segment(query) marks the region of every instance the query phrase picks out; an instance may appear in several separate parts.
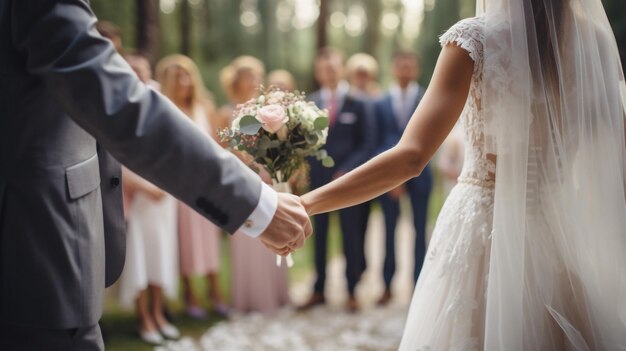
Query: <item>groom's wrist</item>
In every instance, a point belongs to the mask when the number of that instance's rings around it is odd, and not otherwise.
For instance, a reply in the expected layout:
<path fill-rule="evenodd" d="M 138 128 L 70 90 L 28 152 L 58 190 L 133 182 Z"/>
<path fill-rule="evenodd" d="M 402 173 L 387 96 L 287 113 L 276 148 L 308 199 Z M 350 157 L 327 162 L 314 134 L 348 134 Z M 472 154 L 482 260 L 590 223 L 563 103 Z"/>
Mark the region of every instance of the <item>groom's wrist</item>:
<path fill-rule="evenodd" d="M 278 205 L 278 193 L 268 185 L 263 182 L 259 202 L 256 207 L 248 218 L 240 228 L 239 231 L 240 231 L 248 236 L 255 238 L 261 235 L 267 228 L 271 222 L 276 212 Z"/>

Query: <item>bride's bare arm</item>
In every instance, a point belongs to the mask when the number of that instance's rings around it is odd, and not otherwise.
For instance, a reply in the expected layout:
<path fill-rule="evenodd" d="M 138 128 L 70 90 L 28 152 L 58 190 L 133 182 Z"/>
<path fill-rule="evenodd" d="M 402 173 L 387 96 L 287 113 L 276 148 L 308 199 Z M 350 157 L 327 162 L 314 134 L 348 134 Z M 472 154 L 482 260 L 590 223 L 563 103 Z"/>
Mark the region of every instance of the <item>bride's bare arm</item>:
<path fill-rule="evenodd" d="M 402 184 L 411 178 L 418 176 L 454 126 L 459 117 L 468 96 L 474 64 L 467 51 L 453 45 L 448 45 L 441 51 L 430 86 L 405 131 L 398 145 L 374 158 L 351 172 L 324 186 L 302 196 L 302 202 L 310 215 L 337 210 L 370 200 Z"/>

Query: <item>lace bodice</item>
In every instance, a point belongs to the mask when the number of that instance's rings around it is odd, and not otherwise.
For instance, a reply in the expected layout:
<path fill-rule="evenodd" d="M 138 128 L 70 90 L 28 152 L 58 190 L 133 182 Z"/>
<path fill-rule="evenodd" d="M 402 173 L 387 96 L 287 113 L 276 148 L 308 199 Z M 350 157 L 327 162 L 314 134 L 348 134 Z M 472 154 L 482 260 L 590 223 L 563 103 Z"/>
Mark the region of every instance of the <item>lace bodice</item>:
<path fill-rule="evenodd" d="M 483 47 L 485 38 L 484 27 L 484 17 L 473 17 L 458 22 L 440 37 L 440 42 L 443 47 L 449 44 L 457 45 L 467 51 L 474 62 L 474 68 L 469 95 L 460 119 L 464 134 L 465 150 L 464 165 L 458 181 L 487 186 L 493 186 L 495 179 L 495 166 L 494 159 L 490 159 L 485 151 L 484 143 L 485 119 L 481 108 L 483 65 L 484 56 Z"/>

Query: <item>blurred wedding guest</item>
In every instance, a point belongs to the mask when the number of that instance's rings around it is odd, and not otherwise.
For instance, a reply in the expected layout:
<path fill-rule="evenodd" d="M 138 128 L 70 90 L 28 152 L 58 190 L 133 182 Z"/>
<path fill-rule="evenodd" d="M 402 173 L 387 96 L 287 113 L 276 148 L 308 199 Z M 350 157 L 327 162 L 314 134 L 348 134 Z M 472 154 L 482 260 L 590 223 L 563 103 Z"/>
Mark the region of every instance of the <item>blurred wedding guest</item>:
<path fill-rule="evenodd" d="M 296 81 L 293 75 L 289 71 L 280 69 L 282 70 L 276 70 L 272 71 L 268 74 L 267 81 L 267 86 L 270 87 L 274 86 L 284 91 L 293 91 L 297 89 Z"/>
<path fill-rule="evenodd" d="M 232 309 L 238 312 L 253 312 L 270 313 L 289 303 L 287 268 L 283 260 L 281 267 L 276 267 L 276 256 L 259 242 L 243 235 L 234 235 L 230 237 L 232 271 L 231 275 Z M 237 105 L 257 97 L 259 92 L 258 88 L 264 82 L 265 69 L 262 61 L 250 56 L 242 56 L 235 59 L 221 71 L 220 78 L 223 88 L 227 94 L 230 102 L 220 110 L 223 119 L 230 123 L 233 110 Z M 251 164 L 252 160 L 244 154 L 236 153 L 246 164 Z M 271 183 L 271 179 L 266 172 L 262 172 L 261 176 L 266 183 Z"/>
<path fill-rule="evenodd" d="M 375 103 L 374 108 L 378 123 L 379 143 L 378 153 L 385 151 L 396 145 L 399 141 L 409 121 L 425 93 L 425 89 L 416 82 L 420 74 L 419 59 L 417 55 L 411 52 L 398 52 L 392 58 L 392 72 L 394 80 L 384 97 Z M 401 186 L 380 197 L 381 204 L 384 212 L 386 237 L 386 252 L 384 266 L 385 291 L 378 302 L 381 306 L 386 304 L 392 299 L 391 284 L 396 268 L 395 247 L 395 234 L 397 222 L 400 215 L 400 198 L 407 195 L 410 199 L 416 236 L 414 252 L 415 257 L 414 278 L 416 282 L 423 263 L 426 250 L 426 227 L 428 203 L 432 187 L 432 178 L 430 169 L 427 165 L 420 176 L 412 179 Z"/>
<path fill-rule="evenodd" d="M 164 295 L 170 298 L 176 298 L 178 286 L 178 274 L 176 226 L 176 200 L 171 196 L 150 183 L 124 168 L 123 172 L 124 182 L 124 190 L 133 193 L 128 212 L 128 224 L 126 254 L 126 262 L 120 280 L 120 304 L 127 308 L 134 304 L 139 318 L 139 336 L 148 343 L 156 345 L 163 343 L 164 338 L 175 339 L 180 336 L 178 329 L 167 321 L 164 315 Z"/>
<path fill-rule="evenodd" d="M 438 153 L 438 158 L 437 167 L 443 176 L 443 190 L 446 197 L 453 187 L 457 183 L 457 179 L 461 172 L 463 166 L 464 152 L 464 146 L 463 133 L 461 125 L 457 123 L 443 143 Z"/>
<path fill-rule="evenodd" d="M 228 98 L 228 103 L 221 108 L 219 112 L 221 118 L 227 126 L 229 125 L 232 118 L 232 114 L 236 106 L 258 96 L 260 85 L 264 83 L 265 69 L 264 64 L 256 58 L 251 56 L 241 56 L 236 58 L 227 66 L 222 69 L 220 73 L 220 81 L 225 92 Z"/>
<path fill-rule="evenodd" d="M 131 52 L 126 52 L 123 56 L 128 63 L 141 81 L 151 87 L 160 92 L 160 83 L 154 80 L 152 74 L 152 69 L 151 65 L 149 61 L 146 57 L 139 53 Z"/>
<path fill-rule="evenodd" d="M 100 35 L 110 40 L 115 48 L 119 53 L 123 53 L 123 48 L 121 31 L 118 26 L 110 22 L 106 21 L 97 21 L 96 28 Z"/>
<path fill-rule="evenodd" d="M 179 335 L 178 330 L 167 321 L 164 315 L 164 302 L 163 291 L 165 286 L 168 297 L 175 298 L 177 285 L 176 264 L 175 245 L 172 249 L 171 242 L 175 239 L 173 229 L 176 220 L 171 197 L 160 189 L 123 167 L 124 208 L 128 224 L 127 249 L 127 260 L 121 280 L 120 295 L 121 305 L 130 306 L 134 302 L 139 319 L 139 335 L 145 341 L 152 344 L 159 344 L 163 342 L 163 336 L 176 339 Z M 143 83 L 150 85 L 152 80 L 152 72 L 149 62 L 142 55 L 128 53 L 123 56 Z M 155 213 L 160 214 L 156 224 L 148 224 Z"/>
<path fill-rule="evenodd" d="M 378 98 L 383 93 L 377 81 L 379 72 L 379 67 L 375 58 L 368 54 L 362 53 L 358 53 L 351 56 L 346 63 L 346 75 L 351 88 L 350 93 L 354 96 L 366 100 Z"/>
<path fill-rule="evenodd" d="M 365 102 L 366 112 L 369 114 L 372 121 L 377 121 L 373 109 L 374 102 L 381 97 L 382 92 L 377 81 L 379 73 L 379 65 L 374 57 L 365 53 L 358 53 L 353 55 L 347 60 L 346 67 L 346 72 L 347 80 L 350 85 L 350 94 L 360 99 Z M 363 220 L 367 224 L 369 220 L 369 211 Z M 377 139 L 374 144 L 378 145 L 379 141 Z M 371 205 L 372 201 L 366 203 Z M 378 134 L 375 135 L 378 139 Z"/>
<path fill-rule="evenodd" d="M 159 84 L 152 79 L 152 69 L 149 61 L 139 54 L 131 53 L 125 53 L 123 56 L 124 58 L 133 70 L 141 82 L 158 90 Z M 128 220 L 128 211 L 129 211 L 135 187 L 127 186 L 123 183 L 123 198 L 125 219 Z M 99 22 L 100 25 L 108 22 Z"/>
<path fill-rule="evenodd" d="M 336 163 L 333 168 L 325 168 L 319 161 L 311 160 L 311 188 L 318 188 L 350 171 L 368 160 L 374 152 L 376 136 L 374 122 L 371 115 L 366 112 L 366 103 L 352 95 L 349 84 L 344 79 L 344 65 L 342 53 L 330 48 L 322 48 L 315 59 L 315 76 L 322 89 L 310 95 L 310 100 L 321 108 L 328 109 L 330 121 L 329 132 L 325 148 Z M 362 204 L 339 211 L 339 215 L 343 240 L 343 248 L 346 259 L 346 274 L 349 297 L 346 306 L 350 312 L 360 309 L 355 294 L 356 287 L 365 268 L 364 241 L 370 204 Z M 317 278 L 311 298 L 299 308 L 306 309 L 325 303 L 325 292 L 329 214 L 315 216 L 315 263 Z"/>
<path fill-rule="evenodd" d="M 178 202 L 178 223 L 180 270 L 182 276 L 184 297 L 187 314 L 193 318 L 200 319 L 205 319 L 207 315 L 206 311 L 202 308 L 192 285 L 192 278 L 198 276 L 207 277 L 208 296 L 216 313 L 222 316 L 227 316 L 228 310 L 221 296 L 219 282 L 221 238 L 221 229 L 183 203 Z M 217 140 L 216 129 L 212 125 L 212 118 L 215 114 L 215 108 L 203 83 L 198 69 L 194 62 L 186 56 L 180 55 L 171 55 L 161 60 L 157 66 L 157 77 L 161 85 L 161 91 L 166 96 L 195 123 L 198 128 Z"/>

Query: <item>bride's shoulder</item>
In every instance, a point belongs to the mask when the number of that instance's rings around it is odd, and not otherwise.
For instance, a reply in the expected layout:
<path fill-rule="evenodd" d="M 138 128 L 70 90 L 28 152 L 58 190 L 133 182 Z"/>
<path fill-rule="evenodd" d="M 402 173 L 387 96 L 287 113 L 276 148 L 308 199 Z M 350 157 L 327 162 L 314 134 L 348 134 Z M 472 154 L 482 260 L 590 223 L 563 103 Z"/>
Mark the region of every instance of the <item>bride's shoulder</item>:
<path fill-rule="evenodd" d="M 483 45 L 485 38 L 485 21 L 483 16 L 479 16 L 462 19 L 451 27 L 443 34 L 439 37 L 440 45 L 445 46 L 451 44 L 457 45 L 469 52 L 471 58 L 475 61 L 477 61 L 481 58 L 483 50 Z"/>

